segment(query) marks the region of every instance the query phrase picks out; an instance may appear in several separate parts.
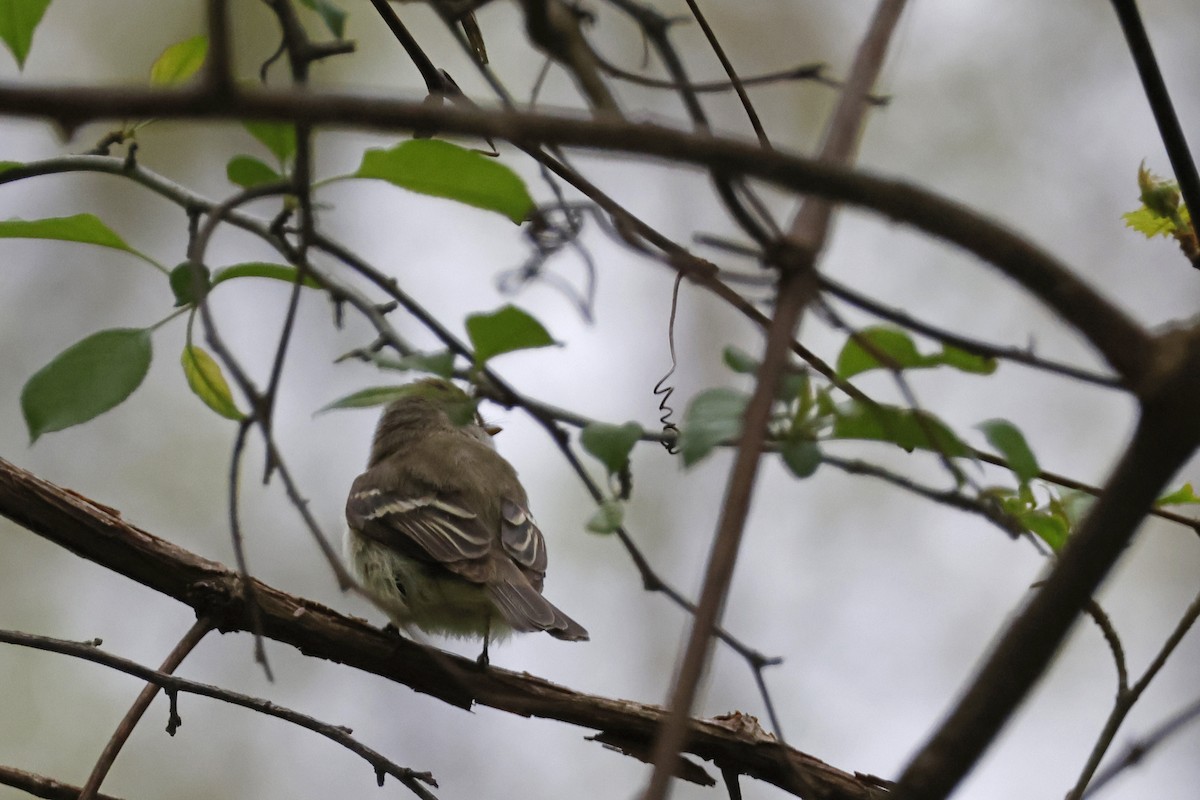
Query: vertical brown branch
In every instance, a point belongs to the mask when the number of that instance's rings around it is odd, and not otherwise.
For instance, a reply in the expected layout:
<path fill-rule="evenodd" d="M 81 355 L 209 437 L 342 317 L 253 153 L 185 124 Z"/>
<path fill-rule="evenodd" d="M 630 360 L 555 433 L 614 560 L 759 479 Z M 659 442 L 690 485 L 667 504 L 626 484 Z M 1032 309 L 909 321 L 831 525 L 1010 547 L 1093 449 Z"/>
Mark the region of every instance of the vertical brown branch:
<path fill-rule="evenodd" d="M 703 588 L 682 662 L 671 694 L 668 716 L 655 743 L 653 773 L 642 800 L 660 800 L 666 796 L 677 755 L 684 744 L 689 714 L 711 654 L 714 627 L 720 622 L 744 530 L 771 410 L 799 319 L 818 289 L 815 263 L 826 237 L 833 206 L 826 201 L 808 200 L 799 210 L 787 242 L 783 243 L 775 263 L 780 271 L 778 298 L 754 392 L 743 419 L 743 430 L 706 569 Z M 905 0 L 881 0 L 856 59 L 847 87 L 829 125 L 822 148 L 822 159 L 841 162 L 852 159 L 870 93 Z"/>

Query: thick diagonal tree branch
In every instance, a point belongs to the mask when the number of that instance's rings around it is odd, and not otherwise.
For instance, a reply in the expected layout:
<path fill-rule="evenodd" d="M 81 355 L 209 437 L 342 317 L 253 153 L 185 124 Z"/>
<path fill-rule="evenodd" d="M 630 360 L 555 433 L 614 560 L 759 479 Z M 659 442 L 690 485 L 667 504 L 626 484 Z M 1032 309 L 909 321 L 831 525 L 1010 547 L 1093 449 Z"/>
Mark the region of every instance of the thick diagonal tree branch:
<path fill-rule="evenodd" d="M 1133 438 L 1093 507 L 1066 547 L 1049 577 L 1004 633 L 946 719 L 908 765 L 897 784 L 895 796 L 907 800 L 939 800 L 948 796 L 981 756 L 1047 668 L 1076 619 L 1129 543 L 1167 482 L 1200 445 L 1200 420 L 1194 412 L 1200 401 L 1200 331 L 1170 331 L 1159 338 L 1147 370 L 1148 378 L 1141 388 L 1141 416 Z"/>
<path fill-rule="evenodd" d="M 624 743 L 648 745 L 664 716 L 662 707 L 583 694 L 531 675 L 492 668 L 480 672 L 474 662 L 391 635 L 362 621 L 256 581 L 254 595 L 259 605 L 263 635 L 307 654 L 382 676 L 466 710 L 477 703 L 516 714 L 557 720 L 600 732 L 606 738 Z M 41 479 L 0 458 L 0 513 L 35 533 L 87 559 L 186 604 L 212 619 L 220 632 L 251 631 L 251 616 L 243 581 L 236 571 L 197 555 L 124 521 L 119 513 Z M 783 747 L 766 734 L 736 730 L 715 720 L 692 720 L 685 752 L 713 761 L 718 767 L 758 778 L 796 794 L 801 788 L 797 775 L 830 800 L 872 800 L 886 793 L 877 783 L 843 772 L 799 751 Z"/>

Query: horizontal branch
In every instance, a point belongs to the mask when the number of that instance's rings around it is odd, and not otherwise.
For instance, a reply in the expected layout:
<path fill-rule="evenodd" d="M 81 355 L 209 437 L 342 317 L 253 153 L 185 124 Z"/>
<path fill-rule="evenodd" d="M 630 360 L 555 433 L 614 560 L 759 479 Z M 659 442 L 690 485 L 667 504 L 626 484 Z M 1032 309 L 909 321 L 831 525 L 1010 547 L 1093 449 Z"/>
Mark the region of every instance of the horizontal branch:
<path fill-rule="evenodd" d="M 401 767 L 374 750 L 360 743 L 351 736 L 347 728 L 326 723 L 310 716 L 256 697 L 179 677 L 100 650 L 98 642 L 75 642 L 0 629 L 0 642 L 53 652 L 86 660 L 141 679 L 168 692 L 171 698 L 170 721 L 167 730 L 173 735 L 175 726 L 180 724 L 176 711 L 175 693 L 188 693 L 221 701 L 286 721 L 324 736 L 366 760 L 379 776 L 390 774 L 423 799 L 434 797 L 418 784 L 438 785 L 431 774 Z"/>
<path fill-rule="evenodd" d="M 865 207 L 960 246 L 1000 269 L 1086 336 L 1125 382 L 1136 387 L 1146 368 L 1152 340 L 1147 332 L 1050 254 L 993 221 L 957 203 L 903 181 L 890 180 L 761 147 L 755 143 L 691 133 L 651 124 L 445 106 L 367 95 L 238 89 L 225 92 L 95 87 L 39 87 L 0 84 L 0 113 L 54 120 L 68 133 L 85 122 L 99 119 L 158 118 L 259 119 L 374 130 L 418 130 L 504 139 L 525 148 L 541 145 L 569 145 L 601 151 L 647 156 L 758 179 L 793 191 Z"/>
<path fill-rule="evenodd" d="M 491 667 L 481 672 L 472 661 L 391 635 L 361 620 L 255 581 L 254 597 L 259 603 L 262 635 L 297 648 L 306 655 L 344 664 L 400 683 L 466 710 L 476 703 L 517 714 L 552 719 L 599 731 L 605 737 L 631 745 L 650 743 L 664 715 L 662 707 L 583 694 L 530 675 Z M 79 555 L 192 607 L 199 614 L 210 615 L 221 632 L 250 631 L 252 618 L 241 579 L 235 571 L 197 555 L 124 521 L 118 512 L 41 479 L 0 458 L 0 513 L 35 533 Z M 686 752 L 714 762 L 719 768 L 758 778 L 795 793 L 798 775 L 828 800 L 869 800 L 880 796 L 879 783 L 846 773 L 803 753 L 782 746 L 763 732 L 738 730 L 717 720 L 692 720 Z"/>

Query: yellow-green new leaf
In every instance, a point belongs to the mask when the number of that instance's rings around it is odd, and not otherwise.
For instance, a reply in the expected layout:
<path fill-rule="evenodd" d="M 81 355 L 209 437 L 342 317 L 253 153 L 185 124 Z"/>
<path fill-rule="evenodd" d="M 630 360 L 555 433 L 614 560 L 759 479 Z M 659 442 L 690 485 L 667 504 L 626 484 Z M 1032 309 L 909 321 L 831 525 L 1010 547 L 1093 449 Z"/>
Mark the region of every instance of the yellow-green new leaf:
<path fill-rule="evenodd" d="M 186 345 L 182 351 L 181 364 L 189 386 L 194 394 L 198 397 L 213 411 L 222 416 L 236 421 L 243 419 L 244 415 L 237 407 L 228 384 L 218 363 L 203 349 L 194 345 Z"/>
<path fill-rule="evenodd" d="M 203 65 L 208 52 L 208 40 L 206 35 L 199 35 L 177 43 L 166 48 L 154 62 L 150 71 L 150 80 L 153 85 L 164 86 L 181 84 L 195 75 Z"/>
<path fill-rule="evenodd" d="M 1177 505 L 1200 504 L 1200 496 L 1196 495 L 1192 483 L 1188 482 L 1181 487 L 1159 498 L 1155 503 L 1155 507 L 1160 507 L 1172 505 Z"/>

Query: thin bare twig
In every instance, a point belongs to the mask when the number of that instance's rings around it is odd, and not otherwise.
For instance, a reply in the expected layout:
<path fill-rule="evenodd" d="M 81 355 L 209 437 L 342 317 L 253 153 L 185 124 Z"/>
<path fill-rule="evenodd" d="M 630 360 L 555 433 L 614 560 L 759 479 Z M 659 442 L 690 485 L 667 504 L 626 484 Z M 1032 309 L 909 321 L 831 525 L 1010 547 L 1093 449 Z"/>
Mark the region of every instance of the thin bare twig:
<path fill-rule="evenodd" d="M 0 642 L 54 652 L 82 659 L 134 676 L 168 692 L 172 695 L 182 692 L 210 698 L 280 719 L 324 736 L 366 760 L 382 780 L 382 774 L 391 775 L 424 800 L 435 800 L 421 783 L 437 787 L 437 783 L 429 772 L 420 772 L 399 766 L 376 751 L 357 742 L 345 727 L 333 725 L 262 699 L 172 675 L 164 671 L 151 669 L 128 659 L 100 650 L 95 642 L 80 643 L 8 630 L 0 630 Z"/>
<path fill-rule="evenodd" d="M 99 789 L 119 753 L 161 687 L 158 683 L 148 682 L 139 694 L 111 737 L 84 785 L 78 795 L 78 800 L 94 800 L 98 797 Z M 199 617 L 172 650 L 157 671 L 166 675 L 172 674 L 187 656 L 214 627 L 211 619 Z"/>
<path fill-rule="evenodd" d="M 1200 617 L 1200 594 L 1197 594 L 1142 676 L 1131 686 L 1121 687 L 1108 718 L 1073 788 L 1067 795 L 1066 800 L 1079 800 L 1084 796 L 1089 784 L 1124 720 L 1187 633 Z"/>
<path fill-rule="evenodd" d="M 1084 796 L 1086 798 L 1094 795 L 1113 778 L 1126 769 L 1140 763 L 1154 748 L 1189 724 L 1200 718 L 1200 700 L 1199 698 L 1169 717 L 1138 740 L 1130 743 L 1116 760 L 1101 771 L 1096 776 L 1089 784 Z"/>
<path fill-rule="evenodd" d="M 767 148 L 771 146 L 768 136 L 740 77 L 698 5 L 697 0 L 686 0 L 688 7 L 718 59 L 740 101 L 758 140 L 762 146 Z"/>

